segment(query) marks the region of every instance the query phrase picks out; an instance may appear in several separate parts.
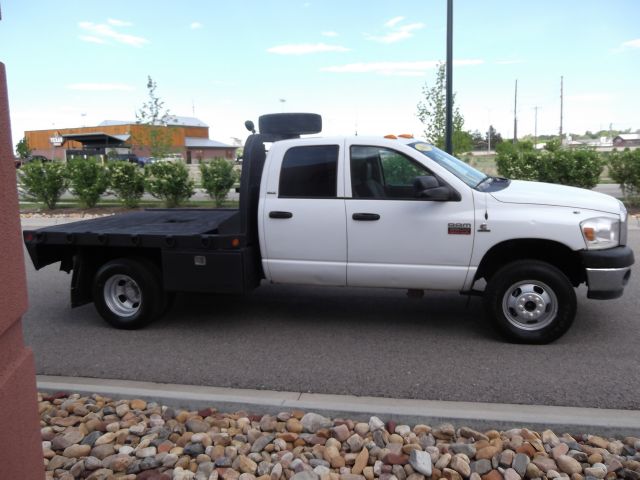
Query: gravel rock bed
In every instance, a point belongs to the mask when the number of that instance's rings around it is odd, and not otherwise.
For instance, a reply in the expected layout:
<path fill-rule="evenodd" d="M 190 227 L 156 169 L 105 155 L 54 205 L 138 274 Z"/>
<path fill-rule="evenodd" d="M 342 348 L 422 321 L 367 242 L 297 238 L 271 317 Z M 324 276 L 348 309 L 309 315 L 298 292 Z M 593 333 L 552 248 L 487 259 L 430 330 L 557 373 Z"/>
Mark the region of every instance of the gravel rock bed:
<path fill-rule="evenodd" d="M 54 395 L 38 394 L 44 466 L 47 479 L 132 480 L 419 480 L 433 479 L 460 480 L 505 480 L 565 478 L 575 480 L 627 479 L 640 480 L 640 439 L 635 437 L 616 439 L 584 434 L 557 434 L 549 429 L 541 433 L 524 428 L 501 431 L 492 430 L 480 432 L 464 426 L 456 428 L 452 425 L 400 425 L 373 417 L 367 422 L 355 422 L 349 419 L 330 419 L 312 412 L 293 411 L 261 416 L 244 412 L 222 413 L 213 408 L 196 411 L 177 410 L 139 399 L 113 400 L 102 396 L 59 393 Z"/>

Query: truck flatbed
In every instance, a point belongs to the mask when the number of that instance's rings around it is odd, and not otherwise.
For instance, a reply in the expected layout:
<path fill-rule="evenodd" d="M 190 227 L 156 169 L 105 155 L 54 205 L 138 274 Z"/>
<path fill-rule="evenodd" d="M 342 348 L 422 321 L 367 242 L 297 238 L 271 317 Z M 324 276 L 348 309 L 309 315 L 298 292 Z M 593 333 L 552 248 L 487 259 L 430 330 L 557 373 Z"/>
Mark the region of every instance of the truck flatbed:
<path fill-rule="evenodd" d="M 216 234 L 222 229 L 228 231 L 233 228 L 229 221 L 238 214 L 238 209 L 146 209 L 146 210 L 117 215 L 108 216 L 65 224 L 56 225 L 37 230 L 49 234 L 61 233 L 66 234 L 83 234 L 87 233 L 105 235 L 183 235 Z"/>
<path fill-rule="evenodd" d="M 240 218 L 238 209 L 147 209 L 142 211 L 110 216 L 51 226 L 33 231 L 26 230 L 23 235 L 27 241 L 27 248 L 36 268 L 41 268 L 60 259 L 61 248 L 79 246 L 100 246 L 144 248 L 149 247 L 166 249 L 183 248 L 211 250 L 243 246 L 245 237 L 240 234 Z"/>

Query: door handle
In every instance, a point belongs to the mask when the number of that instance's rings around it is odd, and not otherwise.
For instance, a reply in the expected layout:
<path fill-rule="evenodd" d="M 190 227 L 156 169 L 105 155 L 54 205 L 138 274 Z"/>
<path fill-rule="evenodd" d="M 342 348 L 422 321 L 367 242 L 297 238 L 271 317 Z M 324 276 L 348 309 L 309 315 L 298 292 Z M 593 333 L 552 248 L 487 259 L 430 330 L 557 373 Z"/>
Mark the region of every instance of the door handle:
<path fill-rule="evenodd" d="M 285 219 L 292 218 L 293 214 L 291 212 L 283 211 L 272 211 L 270 212 L 269 213 L 269 218 L 280 219 Z"/>
<path fill-rule="evenodd" d="M 379 214 L 371 213 L 354 213 L 352 216 L 353 220 L 364 221 L 376 221 L 380 219 L 380 215 Z"/>

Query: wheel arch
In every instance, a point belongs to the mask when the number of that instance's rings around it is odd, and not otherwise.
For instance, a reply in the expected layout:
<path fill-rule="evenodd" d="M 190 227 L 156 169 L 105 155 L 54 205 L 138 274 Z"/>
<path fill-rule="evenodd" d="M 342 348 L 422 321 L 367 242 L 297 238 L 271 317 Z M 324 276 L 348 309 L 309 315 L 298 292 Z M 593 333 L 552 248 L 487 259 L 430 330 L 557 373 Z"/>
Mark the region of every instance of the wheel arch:
<path fill-rule="evenodd" d="M 493 246 L 483 257 L 474 276 L 474 283 L 483 278 L 488 281 L 499 268 L 514 261 L 527 259 L 547 262 L 561 270 L 575 287 L 586 280 L 579 253 L 557 241 L 531 238 L 523 238 L 504 241 Z"/>
<path fill-rule="evenodd" d="M 106 249 L 103 247 L 83 247 L 78 249 L 73 257 L 73 271 L 71 285 L 71 306 L 76 307 L 84 305 L 93 301 L 92 289 L 93 280 L 98 270 L 105 264 L 110 261 L 121 258 L 136 259 L 141 259 L 153 263 L 162 274 L 161 252 L 159 249 L 149 248 L 112 248 Z"/>

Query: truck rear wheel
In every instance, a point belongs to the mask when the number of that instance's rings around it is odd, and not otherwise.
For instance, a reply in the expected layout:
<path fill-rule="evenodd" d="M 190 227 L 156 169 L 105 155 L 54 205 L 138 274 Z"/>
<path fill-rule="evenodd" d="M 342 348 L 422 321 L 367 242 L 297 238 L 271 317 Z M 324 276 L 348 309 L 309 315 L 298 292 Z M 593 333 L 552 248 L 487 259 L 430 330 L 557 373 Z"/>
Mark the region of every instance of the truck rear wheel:
<path fill-rule="evenodd" d="M 494 274 L 488 283 L 484 298 L 486 313 L 494 322 L 502 333 L 511 340 L 519 343 L 542 344 L 551 342 L 562 336 L 572 324 L 576 314 L 576 296 L 572 285 L 564 273 L 552 265 L 545 262 L 533 260 L 525 260 L 509 263 Z"/>
<path fill-rule="evenodd" d="M 95 275 L 93 286 L 93 300 L 98 313 L 111 325 L 120 329 L 135 329 L 140 328 L 148 324 L 163 313 L 166 308 L 159 269 L 151 262 L 144 259 L 127 259 L 123 258 L 110 261 L 103 265 Z"/>

